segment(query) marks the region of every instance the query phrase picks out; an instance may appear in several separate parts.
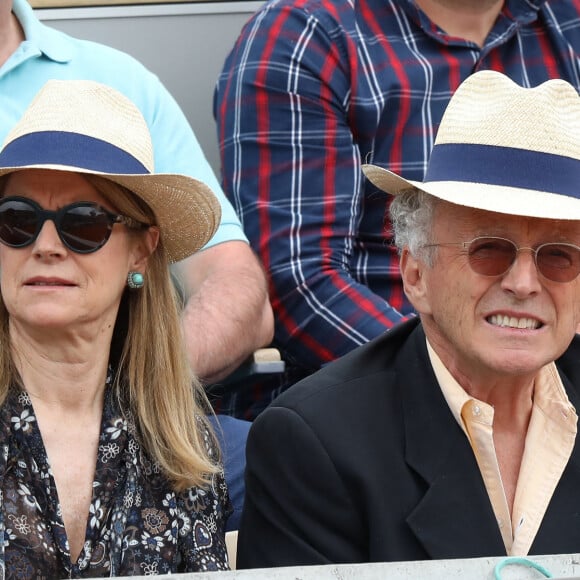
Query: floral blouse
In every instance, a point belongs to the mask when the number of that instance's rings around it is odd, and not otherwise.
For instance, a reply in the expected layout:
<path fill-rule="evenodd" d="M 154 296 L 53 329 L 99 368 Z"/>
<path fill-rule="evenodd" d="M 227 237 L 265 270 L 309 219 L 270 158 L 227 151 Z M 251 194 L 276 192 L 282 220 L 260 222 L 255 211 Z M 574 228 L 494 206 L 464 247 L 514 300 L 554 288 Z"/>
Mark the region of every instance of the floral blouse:
<path fill-rule="evenodd" d="M 109 388 L 105 399 L 92 499 L 87 520 L 85 543 L 77 562 L 71 561 L 55 483 L 29 396 L 23 391 L 12 391 L 0 411 L 0 578 L 19 580 L 144 575 L 228 569 L 224 534 L 225 522 L 231 510 L 223 473 L 214 477 L 208 489 L 192 488 L 180 493 L 175 493 L 157 465 L 148 458 L 138 444 L 133 420 L 122 418 Z"/>

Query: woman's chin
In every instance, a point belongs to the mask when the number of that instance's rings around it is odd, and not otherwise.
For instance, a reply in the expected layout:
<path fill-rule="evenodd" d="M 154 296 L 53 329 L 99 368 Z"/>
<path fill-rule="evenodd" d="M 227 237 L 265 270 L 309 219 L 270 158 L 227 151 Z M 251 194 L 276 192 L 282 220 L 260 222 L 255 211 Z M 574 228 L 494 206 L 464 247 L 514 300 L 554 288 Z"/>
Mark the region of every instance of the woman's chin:
<path fill-rule="evenodd" d="M 23 316 L 16 314 L 10 314 L 12 320 L 20 326 L 24 326 L 34 330 L 40 330 L 45 329 L 48 331 L 55 331 L 59 329 L 70 329 L 74 322 L 78 321 L 78 317 L 74 317 L 69 309 L 59 309 L 55 308 L 48 310 L 44 309 L 32 309 Z"/>

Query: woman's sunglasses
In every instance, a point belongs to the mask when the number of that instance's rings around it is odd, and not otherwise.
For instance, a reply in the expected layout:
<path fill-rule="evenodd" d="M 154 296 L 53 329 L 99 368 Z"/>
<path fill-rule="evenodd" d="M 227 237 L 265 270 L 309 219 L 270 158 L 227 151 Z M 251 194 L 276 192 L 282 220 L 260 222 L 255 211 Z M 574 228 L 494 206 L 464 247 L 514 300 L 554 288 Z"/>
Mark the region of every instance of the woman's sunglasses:
<path fill-rule="evenodd" d="M 519 252 L 525 250 L 530 251 L 533 255 L 536 267 L 540 274 L 548 280 L 561 283 L 570 282 L 576 278 L 580 272 L 580 247 L 566 243 L 545 243 L 536 248 L 518 247 L 512 240 L 496 237 L 480 237 L 468 242 L 430 244 L 423 247 L 431 247 L 452 245 L 461 246 L 466 250 L 470 267 L 475 272 L 481 275 L 493 277 L 499 277 L 506 273 L 514 263 Z"/>
<path fill-rule="evenodd" d="M 99 250 L 109 239 L 114 224 L 121 223 L 133 228 L 147 226 L 128 217 L 110 212 L 95 202 L 76 202 L 63 207 L 57 211 L 45 210 L 39 204 L 29 199 L 15 196 L 0 199 L 0 242 L 14 248 L 23 248 L 33 243 L 37 238 L 44 224 L 48 220 L 53 221 L 61 241 L 69 249 L 76 253 L 87 254 Z"/>

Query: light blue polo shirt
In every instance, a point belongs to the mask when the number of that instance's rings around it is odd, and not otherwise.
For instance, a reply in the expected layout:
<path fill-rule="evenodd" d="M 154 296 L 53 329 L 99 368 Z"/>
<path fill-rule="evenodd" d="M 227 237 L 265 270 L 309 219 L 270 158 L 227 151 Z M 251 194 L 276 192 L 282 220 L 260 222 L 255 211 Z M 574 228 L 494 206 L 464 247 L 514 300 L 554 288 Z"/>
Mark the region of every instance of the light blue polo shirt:
<path fill-rule="evenodd" d="M 247 240 L 232 205 L 228 201 L 183 112 L 159 79 L 136 60 L 127 54 L 107 46 L 89 41 L 76 39 L 41 23 L 26 0 L 13 0 L 13 11 L 23 28 L 26 40 L 0 69 L 0 144 L 19 119 L 33 98 L 48 79 L 71 79 L 92 80 L 107 84 L 123 93 L 137 105 L 146 120 L 152 137 L 156 173 L 184 173 L 205 182 L 213 191 L 221 203 L 222 213 L 220 226 L 206 247 L 230 240 Z"/>

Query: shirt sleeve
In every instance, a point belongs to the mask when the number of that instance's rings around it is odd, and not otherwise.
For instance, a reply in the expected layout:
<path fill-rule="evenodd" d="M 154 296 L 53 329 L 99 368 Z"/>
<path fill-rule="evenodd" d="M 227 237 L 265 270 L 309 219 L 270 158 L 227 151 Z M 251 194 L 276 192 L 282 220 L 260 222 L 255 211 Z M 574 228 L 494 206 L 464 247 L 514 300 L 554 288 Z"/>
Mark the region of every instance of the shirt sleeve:
<path fill-rule="evenodd" d="M 217 122 L 225 190 L 237 209 L 251 244 L 259 254 L 270 277 L 271 300 L 276 313 L 276 342 L 303 364 L 316 368 L 379 335 L 403 317 L 389 304 L 388 298 L 377 295 L 352 275 L 353 247 L 361 214 L 363 182 L 360 155 L 349 117 L 350 66 L 358 66 L 352 53 L 357 50 L 338 30 L 336 23 L 324 22 L 299 8 L 271 2 L 248 23 L 227 59 L 216 90 L 214 109 Z"/>

